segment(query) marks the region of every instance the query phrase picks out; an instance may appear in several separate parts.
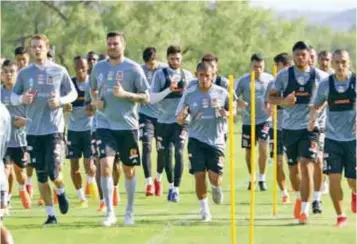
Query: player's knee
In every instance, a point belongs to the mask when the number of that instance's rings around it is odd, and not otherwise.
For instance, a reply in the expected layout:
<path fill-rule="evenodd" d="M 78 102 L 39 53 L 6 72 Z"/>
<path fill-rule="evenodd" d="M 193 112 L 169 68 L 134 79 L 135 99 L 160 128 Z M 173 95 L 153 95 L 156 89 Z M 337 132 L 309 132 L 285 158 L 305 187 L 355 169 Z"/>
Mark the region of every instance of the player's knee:
<path fill-rule="evenodd" d="M 38 182 L 42 184 L 47 183 L 48 179 L 48 175 L 45 171 L 41 170 L 36 170 L 36 173 Z"/>

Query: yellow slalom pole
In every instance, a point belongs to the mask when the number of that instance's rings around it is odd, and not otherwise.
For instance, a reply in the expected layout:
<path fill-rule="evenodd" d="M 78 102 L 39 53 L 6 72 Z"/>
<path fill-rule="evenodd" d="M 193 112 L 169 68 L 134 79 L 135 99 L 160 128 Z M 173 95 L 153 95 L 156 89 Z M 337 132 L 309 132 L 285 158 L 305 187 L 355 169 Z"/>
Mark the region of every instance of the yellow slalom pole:
<path fill-rule="evenodd" d="M 277 171 L 278 167 L 277 166 L 278 162 L 277 153 L 277 123 L 278 119 L 277 114 L 277 107 L 275 104 L 273 107 L 273 138 L 274 136 L 273 145 L 273 153 L 274 151 L 273 158 L 273 184 L 273 216 L 276 216 L 277 214 Z M 276 77 L 277 73 L 277 67 L 275 64 L 273 67 L 273 76 Z"/>
<path fill-rule="evenodd" d="M 231 215 L 231 242 L 232 244 L 236 244 L 236 227 L 235 206 L 235 175 L 234 154 L 234 131 L 233 102 L 233 98 L 234 94 L 233 90 L 234 84 L 234 79 L 233 75 L 229 75 L 229 128 L 228 132 L 229 146 L 229 154 L 230 176 L 230 193 Z"/>
<path fill-rule="evenodd" d="M 256 90 L 255 85 L 255 72 L 251 72 L 250 79 L 250 96 L 251 118 L 251 155 L 250 159 L 251 171 L 251 177 L 250 206 L 250 221 L 249 238 L 249 242 L 250 244 L 254 244 L 254 233 L 255 211 L 255 192 L 256 174 L 255 165 L 256 161 L 255 156 L 256 152 L 256 139 L 255 141 L 256 135 L 256 129 L 255 116 L 256 118 L 255 99 L 256 95 L 255 90 Z"/>

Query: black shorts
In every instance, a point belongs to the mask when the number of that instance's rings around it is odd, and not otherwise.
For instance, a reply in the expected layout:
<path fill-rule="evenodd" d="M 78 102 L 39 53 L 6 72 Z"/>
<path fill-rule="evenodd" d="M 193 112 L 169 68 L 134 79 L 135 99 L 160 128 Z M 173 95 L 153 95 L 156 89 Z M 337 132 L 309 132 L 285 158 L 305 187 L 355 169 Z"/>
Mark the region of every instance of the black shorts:
<path fill-rule="evenodd" d="M 268 141 L 269 137 L 269 123 L 267 122 L 263 122 L 265 123 L 257 124 L 256 127 L 256 135 L 255 142 L 259 141 L 257 140 L 264 141 Z M 251 125 L 242 125 L 242 136 L 241 147 L 246 149 L 250 149 L 251 147 Z"/>
<path fill-rule="evenodd" d="M 346 178 L 351 179 L 356 179 L 356 140 L 352 141 L 340 142 L 342 141 L 337 141 L 326 138 L 324 148 L 324 165 L 323 170 L 325 174 L 341 174 L 344 169 L 344 174 Z"/>
<path fill-rule="evenodd" d="M 98 152 L 97 141 L 96 137 L 96 133 L 95 131 L 91 133 L 91 147 L 92 155 L 93 157 L 97 157 L 99 156 Z"/>
<path fill-rule="evenodd" d="M 166 124 L 162 123 L 158 123 L 157 126 L 157 146 L 158 150 L 161 150 L 168 149 L 171 143 L 173 144 L 180 143 L 184 144 L 186 142 L 188 133 L 187 132 L 187 126 L 186 124 L 182 125 L 177 124 L 179 123 Z"/>
<path fill-rule="evenodd" d="M 140 124 L 139 134 L 140 140 L 144 143 L 146 143 L 151 142 L 154 137 L 156 138 L 156 133 L 157 119 L 155 118 L 153 118 L 144 114 L 139 114 L 139 126 Z"/>
<path fill-rule="evenodd" d="M 63 153 L 64 155 L 64 144 L 63 133 L 53 133 L 55 134 L 41 135 L 27 135 L 27 144 L 28 142 L 27 151 L 31 159 L 31 162 L 37 171 L 42 171 L 46 172 L 53 171 L 56 165 L 60 164 L 64 162 Z"/>
<path fill-rule="evenodd" d="M 298 160 L 301 158 L 305 158 L 315 160 L 318 154 L 319 148 L 318 144 L 319 132 L 316 127 L 311 133 L 307 129 L 297 130 L 291 130 L 283 129 L 283 143 L 285 147 L 289 165 L 293 165 L 297 164 Z"/>
<path fill-rule="evenodd" d="M 67 136 L 67 159 L 78 159 L 82 158 L 82 156 L 87 159 L 92 158 L 91 143 L 92 138 L 91 131 L 89 131 L 91 130 L 78 132 L 79 131 L 70 131 L 69 129 Z"/>
<path fill-rule="evenodd" d="M 224 164 L 225 159 L 224 157 L 224 153 L 217 149 L 209 145 L 198 140 L 193 138 L 189 138 L 188 145 L 188 149 L 190 164 L 189 171 L 192 175 L 199 172 L 204 172 L 209 170 L 221 175 L 223 174 Z"/>
<path fill-rule="evenodd" d="M 277 155 L 279 156 L 283 155 L 284 150 L 283 139 L 283 131 L 281 130 L 277 130 Z M 274 154 L 274 132 L 273 128 L 270 128 L 269 133 L 269 143 L 270 153 L 270 157 L 273 158 Z"/>
<path fill-rule="evenodd" d="M 133 166 L 140 165 L 140 155 L 138 141 L 138 130 L 123 130 L 121 131 L 117 130 L 101 129 L 97 129 L 96 132 L 98 150 L 100 159 L 104 158 L 108 156 L 116 156 L 119 152 L 120 158 L 124 165 L 129 166 Z"/>
<path fill-rule="evenodd" d="M 11 162 L 15 163 L 18 167 L 23 168 L 25 167 L 28 161 L 27 155 L 26 152 L 26 147 L 13 147 L 15 148 L 8 147 L 6 151 L 4 159 L 4 163 L 5 165 L 11 163 Z"/>

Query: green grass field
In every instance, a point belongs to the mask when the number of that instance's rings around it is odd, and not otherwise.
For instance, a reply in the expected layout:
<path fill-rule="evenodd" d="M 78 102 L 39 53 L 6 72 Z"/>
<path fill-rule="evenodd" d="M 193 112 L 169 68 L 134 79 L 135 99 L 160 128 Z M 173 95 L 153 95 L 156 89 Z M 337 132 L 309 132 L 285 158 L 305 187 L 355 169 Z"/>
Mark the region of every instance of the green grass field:
<path fill-rule="evenodd" d="M 101 243 L 110 244 L 126 243 L 145 244 L 177 244 L 230 243 L 230 228 L 229 167 L 227 163 L 226 167 L 224 181 L 225 200 L 223 205 L 216 206 L 210 203 L 213 219 L 212 223 L 200 223 L 199 218 L 199 205 L 194 192 L 194 179 L 187 172 L 187 161 L 181 189 L 181 200 L 178 204 L 166 202 L 166 196 L 145 198 L 144 193 L 144 184 L 142 168 L 137 168 L 137 174 L 139 181 L 135 209 L 136 224 L 133 228 L 123 226 L 126 197 L 124 189 L 124 180 L 120 181 L 121 203 L 116 210 L 118 223 L 115 227 L 105 228 L 100 225 L 104 215 L 96 212 L 98 202 L 90 200 L 90 206 L 86 209 L 80 209 L 77 205 L 77 198 L 69 174 L 68 164 L 64 167 L 67 192 L 70 198 L 70 211 L 65 217 L 58 214 L 59 226 L 48 228 L 41 227 L 46 215 L 44 208 L 34 205 L 31 210 L 23 210 L 20 205 L 18 197 L 14 195 L 11 212 L 11 216 L 5 218 L 5 224 L 12 231 L 16 244 L 48 243 L 53 244 L 97 244 Z M 324 211 L 322 215 L 310 217 L 310 223 L 305 226 L 298 225 L 292 217 L 292 204 L 278 206 L 278 217 L 272 217 L 272 182 L 273 166 L 268 167 L 268 183 L 269 190 L 265 192 L 256 192 L 255 219 L 255 244 L 335 244 L 340 243 L 349 244 L 356 243 L 356 218 L 350 210 L 350 193 L 344 181 L 345 197 L 345 208 L 349 221 L 348 227 L 341 229 L 334 228 L 336 217 L 329 196 L 323 196 L 324 206 Z M 235 171 L 237 243 L 249 243 L 249 219 L 250 197 L 249 191 L 246 190 L 248 178 L 243 152 L 240 148 L 240 134 L 235 134 Z M 166 194 L 166 184 L 164 189 Z"/>

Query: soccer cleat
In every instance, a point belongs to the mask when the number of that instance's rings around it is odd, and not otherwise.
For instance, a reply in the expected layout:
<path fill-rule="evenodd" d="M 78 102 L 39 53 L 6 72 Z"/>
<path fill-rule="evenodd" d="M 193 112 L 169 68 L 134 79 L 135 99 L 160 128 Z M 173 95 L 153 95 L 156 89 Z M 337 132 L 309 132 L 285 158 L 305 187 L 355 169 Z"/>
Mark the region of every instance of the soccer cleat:
<path fill-rule="evenodd" d="M 284 195 L 286 196 L 282 196 L 281 199 L 281 203 L 284 204 L 289 204 L 290 202 L 290 200 L 289 195 Z"/>
<path fill-rule="evenodd" d="M 299 219 L 300 218 L 301 206 L 301 199 L 296 199 L 294 209 L 294 215 L 295 219 Z"/>
<path fill-rule="evenodd" d="M 105 212 L 106 208 L 105 202 L 102 200 L 100 201 L 100 205 L 98 209 L 96 210 L 99 212 Z"/>
<path fill-rule="evenodd" d="M 118 206 L 120 201 L 120 197 L 117 189 L 115 187 L 113 194 L 113 206 L 116 207 Z"/>
<path fill-rule="evenodd" d="M 176 203 L 180 201 L 180 196 L 178 192 L 174 192 L 173 190 L 172 194 L 171 201 Z"/>
<path fill-rule="evenodd" d="M 96 183 L 93 182 L 93 183 L 88 184 L 89 192 L 89 196 L 94 200 L 98 200 L 99 196 L 98 189 Z"/>
<path fill-rule="evenodd" d="M 155 196 L 162 196 L 163 193 L 162 186 L 161 182 L 160 182 L 156 179 L 155 178 L 154 183 Z"/>
<path fill-rule="evenodd" d="M 90 195 L 91 197 L 90 187 L 91 186 L 87 183 L 86 182 L 85 189 L 85 196 L 89 197 Z"/>
<path fill-rule="evenodd" d="M 44 201 L 42 197 L 40 197 L 37 202 L 38 207 L 39 206 L 43 206 L 44 205 Z"/>
<path fill-rule="evenodd" d="M 103 226 L 108 227 L 112 226 L 113 225 L 117 222 L 116 218 L 114 214 L 108 214 L 105 218 L 103 222 L 102 223 Z"/>
<path fill-rule="evenodd" d="M 167 199 L 168 201 L 172 201 L 173 189 L 169 189 Z"/>
<path fill-rule="evenodd" d="M 132 211 L 126 211 L 125 213 L 125 217 L 124 224 L 127 225 L 134 225 L 135 223 Z"/>
<path fill-rule="evenodd" d="M 48 216 L 48 217 L 44 224 L 42 225 L 45 226 L 52 226 L 57 224 L 57 220 L 55 216 Z"/>
<path fill-rule="evenodd" d="M 64 193 L 57 195 L 59 206 L 60 211 L 62 214 L 66 214 L 68 212 L 69 206 L 68 199 L 67 201 L 66 194 Z"/>
<path fill-rule="evenodd" d="M 301 213 L 299 219 L 299 224 L 305 225 L 305 223 L 306 225 L 308 221 L 308 217 L 306 213 Z"/>
<path fill-rule="evenodd" d="M 58 204 L 58 199 L 57 195 L 56 190 L 53 190 L 53 204 Z"/>
<path fill-rule="evenodd" d="M 322 201 L 313 201 L 312 206 L 313 214 L 321 214 L 323 209 L 322 206 Z"/>
<path fill-rule="evenodd" d="M 342 216 L 337 218 L 337 222 L 335 226 L 339 228 L 345 227 L 347 224 L 347 217 Z"/>
<path fill-rule="evenodd" d="M 200 215 L 201 213 L 201 218 L 202 222 L 210 222 L 212 219 L 212 217 L 209 211 L 207 211 L 201 210 Z"/>
<path fill-rule="evenodd" d="M 88 201 L 86 200 L 81 200 L 79 203 L 79 207 L 82 208 L 88 208 Z"/>
<path fill-rule="evenodd" d="M 154 194 L 154 185 L 150 184 L 146 186 L 146 196 L 153 196 Z"/>
<path fill-rule="evenodd" d="M 250 183 L 249 181 L 247 190 L 250 191 L 251 189 L 251 181 Z"/>
<path fill-rule="evenodd" d="M 215 204 L 222 204 L 223 202 L 223 192 L 221 187 L 212 187 L 212 199 Z"/>
<path fill-rule="evenodd" d="M 31 207 L 31 200 L 29 195 L 27 191 L 25 190 L 21 191 L 19 191 L 19 195 L 21 200 L 22 206 L 26 209 L 30 209 Z"/>
<path fill-rule="evenodd" d="M 25 188 L 26 186 L 26 190 L 28 194 L 31 199 L 33 198 L 33 189 L 32 185 L 26 185 Z"/>
<path fill-rule="evenodd" d="M 260 191 L 266 191 L 267 189 L 267 185 L 265 181 L 259 181 L 258 183 Z"/>

